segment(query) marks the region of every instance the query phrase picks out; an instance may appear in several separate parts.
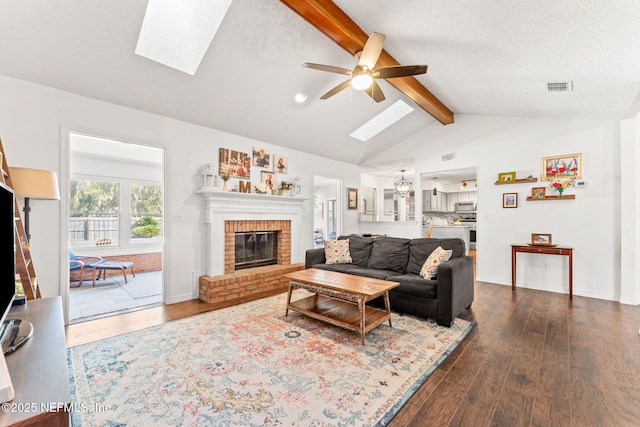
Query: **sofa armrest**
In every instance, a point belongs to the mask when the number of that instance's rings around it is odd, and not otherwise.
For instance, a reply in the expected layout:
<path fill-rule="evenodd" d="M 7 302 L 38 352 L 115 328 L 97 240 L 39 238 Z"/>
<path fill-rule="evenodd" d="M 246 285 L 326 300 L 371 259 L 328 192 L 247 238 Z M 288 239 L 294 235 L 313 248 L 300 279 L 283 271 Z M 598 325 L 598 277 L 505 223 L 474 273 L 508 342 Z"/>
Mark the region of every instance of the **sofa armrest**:
<path fill-rule="evenodd" d="M 459 314 L 471 305 L 474 299 L 474 287 L 473 258 L 469 256 L 462 256 L 450 260 L 439 265 L 437 271 L 438 323 L 445 326 L 449 327 L 457 315 Z"/>
<path fill-rule="evenodd" d="M 305 268 L 310 268 L 317 264 L 322 264 L 326 263 L 325 253 L 324 248 L 313 248 L 315 249 L 310 249 L 306 251 L 305 256 Z"/>

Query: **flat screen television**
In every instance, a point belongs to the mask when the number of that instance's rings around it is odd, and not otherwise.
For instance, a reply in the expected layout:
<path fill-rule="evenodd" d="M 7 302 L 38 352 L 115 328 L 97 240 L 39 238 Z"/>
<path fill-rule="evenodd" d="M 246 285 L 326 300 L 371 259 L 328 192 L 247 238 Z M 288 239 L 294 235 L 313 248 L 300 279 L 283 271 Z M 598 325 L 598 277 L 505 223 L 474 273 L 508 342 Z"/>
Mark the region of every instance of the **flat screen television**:
<path fill-rule="evenodd" d="M 0 182 L 0 296 L 0 325 L 2 325 L 0 332 L 0 339 L 4 341 L 8 340 L 13 332 L 13 324 L 9 321 L 5 321 L 15 296 L 15 257 L 16 253 L 15 246 L 14 194 L 12 190 Z M 0 354 L 0 402 L 4 403 L 13 399 L 15 394 L 4 356 Z"/>
<path fill-rule="evenodd" d="M 16 289 L 16 251 L 15 232 L 15 203 L 13 190 L 0 182 L 0 336 L 3 352 L 6 356 L 21 347 L 32 334 L 32 325 L 28 322 L 18 319 L 6 319 L 15 297 Z"/>
<path fill-rule="evenodd" d="M 0 321 L 4 321 L 15 297 L 15 282 L 16 266 L 15 255 L 16 251 L 15 240 L 15 229 L 14 194 L 13 190 L 0 182 L 0 263 L 1 267 L 0 298 Z"/>

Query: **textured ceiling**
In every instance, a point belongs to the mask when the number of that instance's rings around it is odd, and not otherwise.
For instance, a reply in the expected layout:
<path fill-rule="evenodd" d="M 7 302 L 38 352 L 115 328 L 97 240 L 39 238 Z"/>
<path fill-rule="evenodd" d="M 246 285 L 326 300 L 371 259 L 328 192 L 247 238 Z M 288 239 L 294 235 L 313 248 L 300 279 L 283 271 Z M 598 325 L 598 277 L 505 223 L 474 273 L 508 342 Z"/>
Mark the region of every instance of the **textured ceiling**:
<path fill-rule="evenodd" d="M 314 62 L 351 68 L 356 61 L 277 0 L 235 0 L 194 77 L 133 54 L 147 3 L 141 0 L 36 0 L 26 1 L 0 0 L 0 73 L 71 92 L 264 141 L 269 143 L 358 164 L 427 126 L 441 126 L 420 108 L 368 142 L 353 140 L 348 134 L 398 99 L 412 103 L 386 82 L 380 83 L 388 100 L 374 105 L 365 94 L 347 90 L 323 102 L 318 97 L 343 80 L 343 76 L 301 68 L 302 62 Z M 368 33 L 375 31 L 386 35 L 385 49 L 402 64 L 428 64 L 428 74 L 416 77 L 456 114 L 570 118 L 617 119 L 634 116 L 639 110 L 640 76 L 640 5 L 637 1 L 565 0 L 541 0 L 534 2 L 456 0 L 411 1 L 407 0 L 342 0 L 335 2 Z M 546 81 L 573 80 L 573 93 L 547 93 Z M 292 99 L 299 90 L 309 93 L 309 102 L 299 106 Z"/>

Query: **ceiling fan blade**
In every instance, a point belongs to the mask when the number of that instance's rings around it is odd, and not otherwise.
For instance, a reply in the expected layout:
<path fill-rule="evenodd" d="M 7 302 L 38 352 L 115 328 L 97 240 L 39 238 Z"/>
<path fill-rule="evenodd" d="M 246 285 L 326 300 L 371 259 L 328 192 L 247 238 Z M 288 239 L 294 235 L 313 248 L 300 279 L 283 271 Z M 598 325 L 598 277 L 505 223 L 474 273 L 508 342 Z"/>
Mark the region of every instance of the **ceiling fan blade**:
<path fill-rule="evenodd" d="M 352 75 L 352 70 L 347 69 L 343 68 L 320 64 L 310 63 L 303 63 L 302 66 L 308 68 L 335 73 L 347 75 Z"/>
<path fill-rule="evenodd" d="M 366 93 L 377 103 L 385 100 L 385 97 L 380 87 L 377 83 L 378 82 L 373 81 L 372 85 L 369 88 L 365 89 Z"/>
<path fill-rule="evenodd" d="M 399 66 L 395 66 L 383 67 L 376 69 L 372 70 L 372 76 L 375 78 L 380 78 L 384 79 L 409 76 L 421 74 L 426 74 L 428 66 L 424 65 L 415 65 L 403 66 Z"/>
<path fill-rule="evenodd" d="M 385 37 L 383 34 L 373 32 L 370 36 L 365 44 L 359 60 L 358 65 L 365 66 L 370 69 L 373 69 L 382 51 Z"/>
<path fill-rule="evenodd" d="M 320 99 L 327 99 L 334 95 L 350 86 L 351 80 L 349 79 L 337 86 L 332 89 L 320 97 Z"/>

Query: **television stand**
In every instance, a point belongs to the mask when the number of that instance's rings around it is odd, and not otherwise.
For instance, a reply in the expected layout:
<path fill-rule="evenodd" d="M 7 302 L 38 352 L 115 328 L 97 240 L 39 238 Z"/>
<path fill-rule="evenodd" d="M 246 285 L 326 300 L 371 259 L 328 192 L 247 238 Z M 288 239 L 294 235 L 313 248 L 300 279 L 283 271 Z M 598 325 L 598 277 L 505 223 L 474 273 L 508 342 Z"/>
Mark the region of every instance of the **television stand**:
<path fill-rule="evenodd" d="M 48 427 L 69 426 L 70 422 L 69 412 L 72 408 L 69 381 L 64 325 L 61 298 L 57 297 L 30 300 L 24 305 L 12 307 L 6 318 L 20 319 L 34 324 L 32 336 L 18 351 L 5 356 L 7 368 L 16 395 L 7 408 L 12 410 L 0 412 L 0 426 L 37 426 Z"/>

